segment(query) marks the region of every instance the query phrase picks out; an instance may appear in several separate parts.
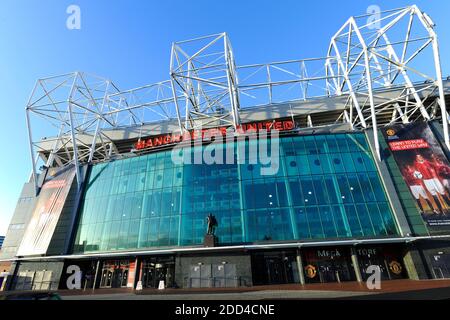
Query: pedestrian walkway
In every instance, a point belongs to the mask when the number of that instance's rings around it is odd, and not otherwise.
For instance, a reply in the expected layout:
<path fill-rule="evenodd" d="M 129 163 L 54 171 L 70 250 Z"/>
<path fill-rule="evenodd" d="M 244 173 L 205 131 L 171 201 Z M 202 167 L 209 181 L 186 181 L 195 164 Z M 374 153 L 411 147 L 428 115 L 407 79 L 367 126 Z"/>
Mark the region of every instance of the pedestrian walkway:
<path fill-rule="evenodd" d="M 394 293 L 442 288 L 450 288 L 450 280 L 423 280 L 419 281 L 409 280 L 394 280 L 381 282 L 381 290 L 372 290 L 368 289 L 365 283 L 351 282 L 301 285 L 297 284 L 270 285 L 249 287 L 229 288 L 210 288 L 176 289 L 168 288 L 163 290 L 151 289 L 144 289 L 140 291 L 125 288 L 113 289 L 62 290 L 58 292 L 63 296 L 73 296 L 80 295 L 84 296 L 91 295 L 115 295 L 115 294 L 128 296 L 141 295 L 139 296 L 149 295 L 153 296 L 160 295 L 196 295 L 196 299 L 203 295 L 209 295 L 213 294 L 217 297 L 221 294 L 235 294 L 244 293 L 247 295 L 258 295 L 258 292 L 272 292 L 276 297 L 277 293 L 283 292 L 285 296 L 289 296 L 288 292 L 295 292 L 302 291 L 302 297 L 313 296 L 318 295 L 322 297 L 333 297 L 351 295 L 351 296 L 365 294 Z M 341 292 L 341 294 L 332 294 L 332 292 Z"/>

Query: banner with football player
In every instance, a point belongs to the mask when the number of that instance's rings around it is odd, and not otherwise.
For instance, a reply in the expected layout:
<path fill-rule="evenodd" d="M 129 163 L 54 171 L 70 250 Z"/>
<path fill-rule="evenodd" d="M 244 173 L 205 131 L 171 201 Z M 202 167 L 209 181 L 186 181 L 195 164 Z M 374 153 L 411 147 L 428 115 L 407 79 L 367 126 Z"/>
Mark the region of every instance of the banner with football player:
<path fill-rule="evenodd" d="M 450 164 L 434 135 L 431 129 L 427 123 L 415 123 L 411 124 L 393 125 L 383 129 L 383 134 L 407 184 L 415 200 L 425 222 L 431 227 L 446 226 L 450 226 Z"/>
<path fill-rule="evenodd" d="M 40 255 L 46 254 L 52 237 L 58 222 L 75 176 L 75 171 L 73 167 L 68 167 L 60 171 L 56 171 L 55 169 L 51 169 L 43 184 L 30 221 L 25 231 L 24 236 L 18 250 L 17 256 Z"/>

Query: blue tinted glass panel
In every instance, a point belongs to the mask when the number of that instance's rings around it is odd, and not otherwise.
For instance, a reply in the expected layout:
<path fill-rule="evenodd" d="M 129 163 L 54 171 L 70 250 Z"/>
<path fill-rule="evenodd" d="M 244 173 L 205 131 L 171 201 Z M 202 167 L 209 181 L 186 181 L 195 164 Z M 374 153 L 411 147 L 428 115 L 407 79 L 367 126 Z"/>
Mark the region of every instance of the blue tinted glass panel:
<path fill-rule="evenodd" d="M 172 163 L 171 150 L 91 166 L 80 209 L 80 215 L 73 248 L 75 252 L 89 252 L 123 250 L 142 248 L 201 245 L 206 231 L 206 215 L 215 214 L 219 224 L 216 233 L 220 245 L 230 245 L 250 242 L 390 236 L 398 234 L 395 221 L 364 133 L 282 137 L 278 158 L 271 160 L 280 167 L 274 175 L 265 175 L 261 169 L 268 166 L 257 162 L 257 153 L 249 151 L 256 146 L 255 141 L 247 141 L 226 147 L 236 151 L 234 158 L 245 159 L 244 163 L 200 165 Z M 183 148 L 180 154 L 190 159 L 194 152 Z M 195 155 L 201 159 L 203 148 L 196 147 Z M 219 154 L 226 148 L 222 145 L 220 150 L 213 154 Z"/>

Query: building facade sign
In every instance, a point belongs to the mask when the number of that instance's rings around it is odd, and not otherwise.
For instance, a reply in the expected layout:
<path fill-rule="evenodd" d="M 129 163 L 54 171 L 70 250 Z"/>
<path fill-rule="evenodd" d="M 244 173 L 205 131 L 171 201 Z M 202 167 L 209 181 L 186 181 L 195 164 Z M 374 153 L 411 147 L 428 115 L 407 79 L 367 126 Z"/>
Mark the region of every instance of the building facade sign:
<path fill-rule="evenodd" d="M 185 141 L 197 140 L 208 141 L 217 136 L 224 137 L 230 133 L 230 127 L 218 127 L 216 128 L 194 130 L 183 133 L 178 132 L 161 135 L 138 140 L 134 145 L 134 149 L 137 150 L 150 149 L 167 145 L 176 144 Z M 240 134 L 246 134 L 257 133 L 263 131 L 269 132 L 273 130 L 284 131 L 293 130 L 296 126 L 294 120 L 278 120 L 276 121 L 267 121 L 243 124 L 236 129 L 236 132 Z"/>
<path fill-rule="evenodd" d="M 427 123 L 414 123 L 389 126 L 383 132 L 385 138 L 397 164 L 408 187 L 415 200 L 425 222 L 431 227 L 435 227 L 450 226 L 450 164 L 437 140 Z"/>
<path fill-rule="evenodd" d="M 75 175 L 75 171 L 72 167 L 65 170 L 54 174 L 54 176 L 51 172 L 41 188 L 40 194 L 32 215 L 31 220 L 26 230 L 17 254 L 19 256 L 46 254 L 49 245 L 68 195 Z"/>

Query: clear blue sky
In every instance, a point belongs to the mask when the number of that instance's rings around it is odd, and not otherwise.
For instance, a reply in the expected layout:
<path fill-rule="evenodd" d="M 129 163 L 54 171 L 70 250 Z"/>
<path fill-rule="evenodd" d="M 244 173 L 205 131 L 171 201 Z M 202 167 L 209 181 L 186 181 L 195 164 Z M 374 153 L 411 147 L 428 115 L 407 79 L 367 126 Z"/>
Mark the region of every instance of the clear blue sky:
<path fill-rule="evenodd" d="M 172 41 L 181 40 L 213 33 L 228 32 L 234 49 L 237 65 L 321 56 L 325 56 L 330 38 L 350 15 L 359 15 L 365 13 L 368 6 L 374 4 L 386 9 L 401 7 L 415 3 L 408 1 L 323 1 L 319 0 L 267 1 L 214 1 L 210 0 L 194 1 L 146 1 L 42 0 L 38 1 L 2 0 L 0 4 L 0 90 L 2 119 L 0 129 L 0 235 L 5 234 L 23 184 L 28 179 L 31 169 L 28 147 L 24 108 L 36 78 L 79 70 L 110 78 L 122 89 L 129 88 L 168 79 L 170 45 Z M 436 1 L 414 1 L 420 8 L 428 13 L 437 24 L 437 29 L 440 39 L 444 75 L 450 75 L 450 18 L 450 2 L 446 0 Z M 81 6 L 82 21 L 81 30 L 67 30 L 66 25 L 66 9 L 71 3 Z"/>

